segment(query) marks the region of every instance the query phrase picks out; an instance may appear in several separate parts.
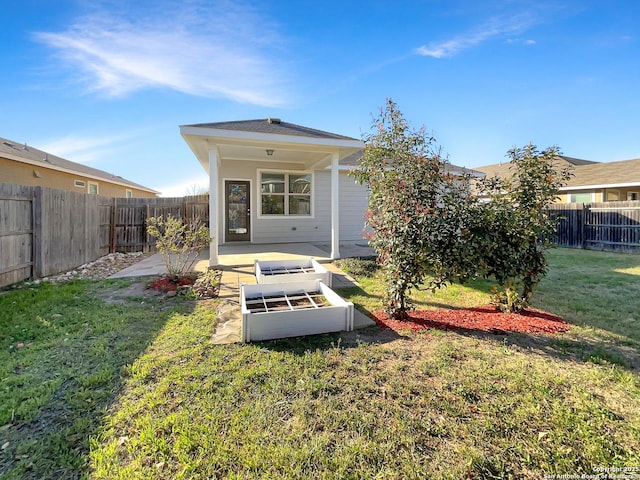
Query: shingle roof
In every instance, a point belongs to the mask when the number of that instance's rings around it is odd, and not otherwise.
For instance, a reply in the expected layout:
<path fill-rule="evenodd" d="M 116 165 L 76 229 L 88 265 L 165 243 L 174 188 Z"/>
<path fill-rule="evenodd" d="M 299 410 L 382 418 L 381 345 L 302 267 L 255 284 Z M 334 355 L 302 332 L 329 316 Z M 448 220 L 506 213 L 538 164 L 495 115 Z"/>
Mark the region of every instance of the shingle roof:
<path fill-rule="evenodd" d="M 511 162 L 504 162 L 501 163 L 478 167 L 474 167 L 475 170 L 485 173 L 487 177 L 492 177 L 496 176 L 500 178 L 508 178 L 512 176 L 511 167 Z M 572 172 L 575 173 L 577 169 L 585 165 L 597 163 L 592 161 L 563 156 L 556 157 L 557 168 L 572 167 Z"/>
<path fill-rule="evenodd" d="M 340 166 L 356 167 L 363 155 L 363 150 L 359 150 L 339 161 Z M 474 176 L 478 175 L 482 173 L 474 169 L 470 169 L 451 164 L 449 164 L 449 172 L 456 174 L 468 174 Z"/>
<path fill-rule="evenodd" d="M 282 135 L 289 135 L 316 138 L 350 140 L 358 140 L 350 137 L 310 128 L 290 123 L 284 122 L 279 119 L 273 118 L 260 119 L 237 121 L 232 121 L 186 125 L 185 126 L 235 131 L 252 132 Z"/>
<path fill-rule="evenodd" d="M 343 166 L 345 166 L 354 167 L 358 165 L 360 160 L 361 159 L 363 154 L 363 150 L 358 150 L 352 154 L 340 160 L 339 164 Z"/>
<path fill-rule="evenodd" d="M 573 170 L 574 175 L 567 183 L 566 187 L 573 187 L 593 185 L 619 185 L 640 182 L 640 159 L 635 159 L 620 161 L 601 163 L 596 163 L 578 166 Z"/>
<path fill-rule="evenodd" d="M 154 193 L 159 193 L 154 190 L 121 177 L 104 171 L 81 164 L 64 159 L 26 144 L 22 144 L 0 137 L 0 157 L 10 156 L 9 158 L 15 157 L 39 163 L 44 168 L 58 168 L 72 171 L 76 173 L 105 181 L 124 185 Z"/>
<path fill-rule="evenodd" d="M 600 162 L 575 158 L 562 155 L 560 157 L 569 163 L 575 166 L 578 166 L 590 164 L 595 164 Z"/>
<path fill-rule="evenodd" d="M 504 163 L 494 164 L 485 166 L 475 167 L 474 166 L 475 170 L 479 171 L 485 174 L 489 178 L 494 177 L 505 178 L 509 178 L 511 175 L 510 165 L 509 161 Z"/>
<path fill-rule="evenodd" d="M 501 163 L 478 167 L 474 167 L 474 169 L 483 173 L 490 178 L 496 176 L 500 178 L 510 178 L 512 175 L 511 166 L 511 162 L 503 162 Z M 564 156 L 557 156 L 555 159 L 556 164 L 559 169 L 569 167 L 571 168 L 572 173 L 575 173 L 577 169 L 585 165 L 597 163 L 589 160 L 578 159 L 576 158 Z"/>
<path fill-rule="evenodd" d="M 570 187 L 574 188 L 592 185 L 617 185 L 640 182 L 640 159 L 636 159 L 621 161 L 603 163 L 563 156 L 558 157 L 558 166 L 563 167 L 569 165 L 573 166 L 571 171 L 573 175 L 567 182 L 563 188 Z M 510 162 L 479 167 L 474 169 L 484 173 L 489 177 L 497 176 L 501 178 L 507 178 L 511 176 L 510 166 Z"/>

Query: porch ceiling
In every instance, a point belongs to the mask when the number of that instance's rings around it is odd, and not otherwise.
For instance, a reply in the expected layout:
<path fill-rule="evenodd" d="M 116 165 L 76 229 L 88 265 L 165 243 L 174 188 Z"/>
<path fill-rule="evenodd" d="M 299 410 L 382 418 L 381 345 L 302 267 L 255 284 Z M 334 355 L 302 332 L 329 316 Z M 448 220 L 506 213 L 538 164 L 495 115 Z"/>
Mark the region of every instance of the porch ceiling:
<path fill-rule="evenodd" d="M 300 136 L 271 134 L 255 132 L 239 132 L 190 126 L 181 126 L 181 134 L 205 170 L 209 172 L 209 149 L 216 146 L 220 160 L 249 161 L 259 161 L 297 164 L 305 169 L 320 169 L 330 167 L 333 153 L 338 153 L 339 161 L 365 147 L 362 141 L 351 139 L 317 138 Z M 267 155 L 267 150 L 273 150 L 273 155 Z"/>
<path fill-rule="evenodd" d="M 311 150 L 302 149 L 298 146 L 293 146 L 281 144 L 277 145 L 272 143 L 271 144 L 255 145 L 246 145 L 218 144 L 218 150 L 221 160 L 227 160 L 242 161 L 246 160 L 285 163 L 290 163 L 303 165 L 305 169 L 316 168 L 323 168 L 331 164 L 331 153 L 327 151 Z M 274 151 L 271 155 L 267 155 L 267 149 Z"/>

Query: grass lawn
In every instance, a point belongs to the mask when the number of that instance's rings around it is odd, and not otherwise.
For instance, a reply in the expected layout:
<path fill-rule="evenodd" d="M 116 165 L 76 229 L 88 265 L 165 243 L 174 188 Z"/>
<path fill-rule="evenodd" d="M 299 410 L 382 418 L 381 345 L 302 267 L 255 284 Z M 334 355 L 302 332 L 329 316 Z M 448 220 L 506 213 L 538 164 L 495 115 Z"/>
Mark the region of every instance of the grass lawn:
<path fill-rule="evenodd" d="M 133 281 L 78 282 L 21 289 L 0 295 L 0 475 L 4 478 L 285 478 L 488 478 L 542 478 L 544 474 L 582 474 L 615 467 L 640 468 L 640 256 L 558 249 L 549 253 L 551 269 L 534 299 L 534 306 L 565 317 L 573 326 L 568 333 L 551 337 L 521 334 L 493 335 L 480 332 L 430 331 L 419 333 L 382 331 L 375 327 L 356 332 L 252 344 L 214 345 L 209 341 L 216 325 L 213 303 L 145 296 Z M 453 308 L 487 304 L 490 283 L 478 282 L 465 287 L 454 286 L 434 294 L 416 293 L 419 308 Z M 381 292 L 377 278 L 360 276 L 361 287 L 340 292 L 363 310 L 378 310 Z"/>

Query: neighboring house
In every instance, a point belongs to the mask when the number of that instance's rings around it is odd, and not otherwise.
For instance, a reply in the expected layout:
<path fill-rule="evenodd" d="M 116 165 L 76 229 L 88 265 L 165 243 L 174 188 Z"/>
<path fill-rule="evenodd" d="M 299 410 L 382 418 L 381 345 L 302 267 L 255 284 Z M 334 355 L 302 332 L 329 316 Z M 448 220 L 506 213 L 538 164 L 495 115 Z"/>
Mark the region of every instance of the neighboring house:
<path fill-rule="evenodd" d="M 640 200 L 640 159 L 602 163 L 592 163 L 578 166 L 573 171 L 574 176 L 568 181 L 566 186 L 561 188 L 561 203 L 569 203 L 578 202 L 583 203 Z"/>
<path fill-rule="evenodd" d="M 5 183 L 33 186 L 41 186 L 59 189 L 113 197 L 155 197 L 160 193 L 154 190 L 109 173 L 61 158 L 25 144 L 20 144 L 0 137 L 0 182 Z"/>
<path fill-rule="evenodd" d="M 234 242 L 269 243 L 294 242 L 326 242 L 331 244 L 331 258 L 340 258 L 339 245 L 363 242 L 365 215 L 368 205 L 368 190 L 347 173 L 357 165 L 365 145 L 357 139 L 280 121 L 274 118 L 267 119 L 184 125 L 180 127 L 181 134 L 210 177 L 210 227 L 213 239 L 210 249 L 210 266 L 218 265 L 218 245 Z"/>
<path fill-rule="evenodd" d="M 560 193 L 557 203 L 581 203 L 636 200 L 640 200 L 640 159 L 602 163 L 563 156 L 558 156 L 557 161 L 558 167 L 570 166 L 573 175 L 566 185 L 560 188 Z M 485 173 L 487 177 L 497 176 L 503 178 L 510 177 L 510 162 L 473 168 L 476 170 Z"/>

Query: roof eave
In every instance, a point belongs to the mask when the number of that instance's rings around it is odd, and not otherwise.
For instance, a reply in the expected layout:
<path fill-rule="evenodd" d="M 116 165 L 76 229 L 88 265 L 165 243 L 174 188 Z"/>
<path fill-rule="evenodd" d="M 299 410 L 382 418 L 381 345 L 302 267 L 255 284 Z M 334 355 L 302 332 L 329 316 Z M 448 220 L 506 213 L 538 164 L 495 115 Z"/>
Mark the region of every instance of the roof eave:
<path fill-rule="evenodd" d="M 363 149 L 365 146 L 364 142 L 354 139 L 350 140 L 346 139 L 324 138 L 305 136 L 276 134 L 272 133 L 227 130 L 202 127 L 197 127 L 189 125 L 184 125 L 180 127 L 181 136 L 189 135 L 224 139 L 235 142 L 246 141 L 258 143 L 272 142 L 275 143 L 308 145 L 339 148 L 342 147 Z"/>
<path fill-rule="evenodd" d="M 635 182 L 628 182 L 605 184 L 596 184 L 584 185 L 568 186 L 564 186 L 559 188 L 560 191 L 579 190 L 593 189 L 612 188 L 638 187 L 640 187 L 640 181 Z"/>

